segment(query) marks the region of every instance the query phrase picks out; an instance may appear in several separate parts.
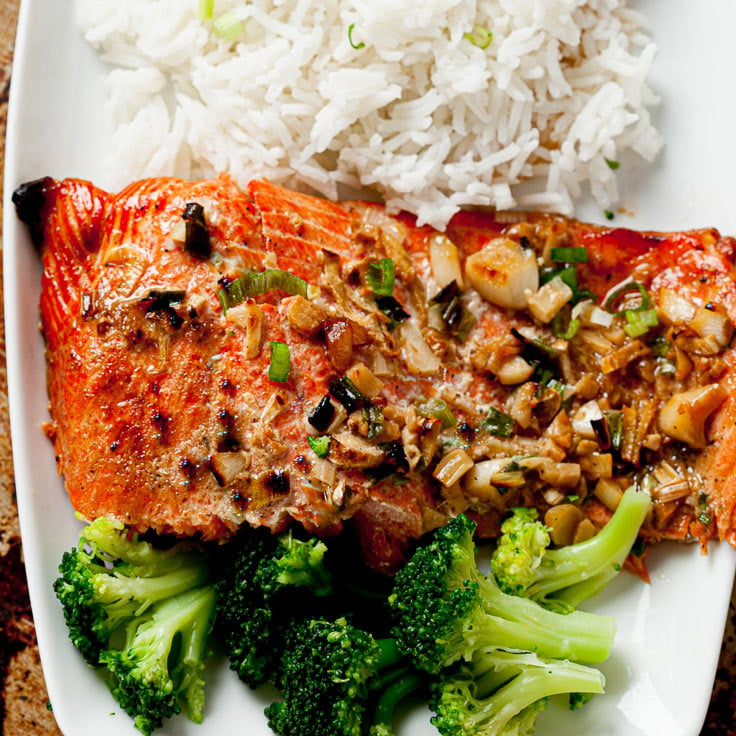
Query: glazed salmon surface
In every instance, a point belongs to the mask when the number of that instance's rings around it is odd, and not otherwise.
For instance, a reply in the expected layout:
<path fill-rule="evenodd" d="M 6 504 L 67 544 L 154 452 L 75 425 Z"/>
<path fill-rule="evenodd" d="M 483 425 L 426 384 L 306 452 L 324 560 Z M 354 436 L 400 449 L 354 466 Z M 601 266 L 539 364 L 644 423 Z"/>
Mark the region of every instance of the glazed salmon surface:
<path fill-rule="evenodd" d="M 456 215 L 443 235 L 367 202 L 332 203 L 255 180 L 242 192 L 228 176 L 206 181 L 146 179 L 112 195 L 82 180 L 39 180 L 16 191 L 18 212 L 29 224 L 43 263 L 40 309 L 47 353 L 51 421 L 47 427 L 72 505 L 86 519 L 110 515 L 138 530 L 227 539 L 243 522 L 281 530 L 293 524 L 321 533 L 357 532 L 369 565 L 390 572 L 413 540 L 461 511 L 478 520 L 480 534 L 492 537 L 509 507 L 533 505 L 550 521 L 561 508 L 575 521 L 573 537 L 586 538 L 605 522 L 623 489 L 635 482 L 655 501 L 643 534 L 647 539 L 736 540 L 734 353 L 731 344 L 736 309 L 735 242 L 713 230 L 660 234 L 589 225 L 554 215 L 464 212 Z M 202 207 L 210 250 L 193 251 L 181 216 L 192 202 Z M 278 278 L 261 292 L 238 296 L 238 278 L 269 269 Z M 274 342 L 288 346 L 289 374 L 269 378 Z M 523 263 L 520 271 L 504 271 L 503 248 Z M 500 298 L 485 287 L 499 285 Z"/>

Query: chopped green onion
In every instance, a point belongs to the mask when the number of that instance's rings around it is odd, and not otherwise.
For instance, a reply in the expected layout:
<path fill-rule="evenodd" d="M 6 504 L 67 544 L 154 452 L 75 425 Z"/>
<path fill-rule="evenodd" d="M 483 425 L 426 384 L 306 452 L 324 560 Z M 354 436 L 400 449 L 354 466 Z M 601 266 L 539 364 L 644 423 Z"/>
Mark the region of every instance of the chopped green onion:
<path fill-rule="evenodd" d="M 664 336 L 659 336 L 652 342 L 651 346 L 655 356 L 663 359 L 667 358 L 671 347 L 670 343 Z"/>
<path fill-rule="evenodd" d="M 209 232 L 206 222 L 204 209 L 202 205 L 196 202 L 187 203 L 182 214 L 182 218 L 185 222 L 185 233 L 184 250 L 194 257 L 203 260 L 209 258 L 212 251 Z"/>
<path fill-rule="evenodd" d="M 439 305 L 441 320 L 447 330 L 461 342 L 465 342 L 470 331 L 475 324 L 476 318 L 462 303 L 460 297 L 460 290 L 457 282 L 453 280 L 431 299 L 431 309 Z"/>
<path fill-rule="evenodd" d="M 405 311 L 400 303 L 392 296 L 377 296 L 376 303 L 380 310 L 389 320 L 387 327 L 390 330 L 394 329 L 396 325 L 404 321 L 409 318 L 409 314 Z"/>
<path fill-rule="evenodd" d="M 612 313 L 616 316 L 622 316 L 628 311 L 642 311 L 650 309 L 651 305 L 651 301 L 648 293 L 645 287 L 639 282 L 633 281 L 624 285 L 608 297 L 604 305 L 606 310 Z M 640 299 L 640 303 L 637 307 L 632 307 L 627 304 L 624 308 L 618 309 L 621 298 L 631 292 L 638 292 Z"/>
<path fill-rule="evenodd" d="M 615 449 L 620 449 L 623 438 L 623 412 L 615 410 L 604 410 L 602 413 L 605 421 L 609 437 L 611 447 Z"/>
<path fill-rule="evenodd" d="M 472 31 L 463 34 L 464 38 L 468 40 L 473 45 L 483 50 L 489 47 L 493 39 L 493 33 L 488 29 L 479 25 L 474 25 Z"/>
<path fill-rule="evenodd" d="M 450 428 L 457 425 L 457 420 L 447 404 L 444 400 L 436 398 L 429 398 L 425 399 L 420 399 L 415 402 L 415 406 L 418 413 L 423 416 L 427 417 L 431 416 L 441 421 L 443 428 Z"/>
<path fill-rule="evenodd" d="M 316 429 L 321 432 L 326 431 L 334 419 L 336 411 L 329 395 L 325 395 L 320 401 L 318 405 L 309 413 L 308 418 L 309 423 Z"/>
<path fill-rule="evenodd" d="M 559 247 L 551 249 L 551 260 L 555 262 L 580 263 L 584 263 L 588 261 L 588 253 L 586 247 Z"/>
<path fill-rule="evenodd" d="M 639 309 L 626 310 L 625 315 L 627 323 L 624 327 L 625 332 L 631 337 L 637 337 L 646 333 L 650 328 L 658 325 L 658 317 L 655 309 L 652 308 L 643 310 Z"/>
<path fill-rule="evenodd" d="M 348 39 L 351 46 L 354 50 L 359 50 L 365 47 L 365 43 L 361 42 L 356 45 L 353 40 L 352 35 L 355 25 L 355 23 L 351 23 L 348 28 Z"/>
<path fill-rule="evenodd" d="M 198 18 L 201 20 L 208 20 L 212 18 L 214 9 L 214 0 L 199 0 L 198 7 Z"/>
<path fill-rule="evenodd" d="M 565 267 L 557 269 L 545 269 L 540 275 L 541 284 L 543 285 L 556 277 L 558 277 L 572 290 L 575 295 L 578 291 L 578 280 L 576 267 L 573 264 Z"/>
<path fill-rule="evenodd" d="M 268 380 L 276 382 L 287 382 L 290 371 L 290 351 L 288 346 L 284 343 L 271 340 L 270 344 L 272 352 L 268 375 Z"/>
<path fill-rule="evenodd" d="M 510 416 L 491 406 L 483 423 L 483 427 L 491 434 L 495 436 L 507 438 L 511 436 L 512 431 L 514 424 L 514 419 Z"/>
<path fill-rule="evenodd" d="M 620 162 L 614 160 L 610 160 L 606 158 L 606 162 L 608 166 L 611 170 L 615 170 L 619 169 L 620 165 Z"/>
<path fill-rule="evenodd" d="M 247 272 L 241 277 L 235 280 L 218 292 L 224 311 L 254 296 L 260 295 L 273 290 L 282 290 L 291 295 L 300 295 L 307 299 L 308 291 L 308 285 L 306 281 L 289 272 L 279 269 L 267 269 L 261 272 Z"/>
<path fill-rule="evenodd" d="M 712 521 L 712 518 L 708 508 L 709 502 L 708 494 L 704 493 L 700 493 L 698 501 L 698 513 L 697 517 L 699 521 L 705 525 L 709 525 Z"/>
<path fill-rule="evenodd" d="M 610 210 L 604 210 L 604 214 L 606 218 L 606 219 L 610 220 L 614 219 L 614 213 Z"/>
<path fill-rule="evenodd" d="M 218 36 L 227 41 L 235 41 L 244 31 L 244 25 L 233 10 L 226 12 L 214 19 L 213 24 L 213 30 Z"/>
<path fill-rule="evenodd" d="M 362 416 L 368 426 L 366 437 L 370 440 L 375 439 L 384 430 L 385 422 L 382 407 L 371 402 L 367 402 L 362 408 Z"/>
<path fill-rule="evenodd" d="M 330 442 L 330 438 L 328 435 L 318 436 L 308 435 L 307 439 L 310 447 L 318 457 L 325 458 L 329 452 Z"/>
<path fill-rule="evenodd" d="M 551 328 L 555 337 L 569 341 L 576 335 L 580 326 L 580 320 L 571 316 L 571 310 L 568 304 L 564 306 L 553 318 L 551 324 Z"/>
<path fill-rule="evenodd" d="M 348 412 L 351 412 L 358 408 L 362 407 L 366 398 L 364 395 L 347 376 L 342 376 L 341 378 L 331 381 L 329 385 L 329 389 L 330 393 L 337 401 L 341 403 Z"/>
<path fill-rule="evenodd" d="M 393 293 L 395 277 L 395 270 L 394 261 L 389 258 L 384 258 L 377 262 L 373 262 L 369 264 L 366 274 L 366 281 L 375 294 L 385 296 L 391 296 Z"/>

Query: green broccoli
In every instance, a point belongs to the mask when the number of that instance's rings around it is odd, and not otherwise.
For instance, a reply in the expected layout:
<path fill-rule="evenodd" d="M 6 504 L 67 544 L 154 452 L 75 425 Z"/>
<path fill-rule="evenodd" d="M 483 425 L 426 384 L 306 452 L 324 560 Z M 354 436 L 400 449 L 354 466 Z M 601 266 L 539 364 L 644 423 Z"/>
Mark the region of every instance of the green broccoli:
<path fill-rule="evenodd" d="M 204 712 L 204 662 L 208 637 L 211 630 L 215 611 L 215 595 L 212 586 L 200 586 L 155 605 L 141 621 L 136 620 L 128 625 L 126 640 L 121 650 L 110 649 L 102 653 L 101 660 L 112 676 L 111 691 L 124 710 L 135 719 L 135 726 L 146 735 L 162 725 L 164 719 L 181 712 L 181 703 L 185 705 L 188 718 L 197 723 L 202 723 Z"/>
<path fill-rule="evenodd" d="M 244 527 L 220 552 L 217 579 L 215 583 L 217 608 L 216 635 L 233 669 L 244 682 L 254 688 L 269 681 L 278 659 L 279 646 L 284 633 L 290 629 L 294 618 L 307 617 L 317 609 L 317 599 L 325 596 L 332 590 L 330 573 L 324 562 L 326 547 L 322 541 L 313 538 L 303 541 L 288 533 L 274 535 L 268 529 Z"/>
<path fill-rule="evenodd" d="M 479 649 L 506 648 L 530 651 L 544 657 L 590 663 L 603 661 L 609 656 L 615 632 L 614 618 L 580 611 L 564 615 L 545 609 L 533 600 L 506 594 L 500 590 L 492 575 L 486 576 L 478 568 L 473 533 L 476 525 L 464 515 L 459 515 L 429 535 L 427 543 L 419 546 L 396 575 L 389 603 L 394 623 L 393 633 L 402 651 L 412 658 L 417 667 L 433 674 L 461 659 L 470 660 Z"/>
<path fill-rule="evenodd" d="M 568 611 L 577 608 L 581 602 L 603 589 L 619 572 L 636 540 L 651 503 L 650 495 L 631 487 L 624 492 L 618 507 L 605 527 L 589 540 L 555 549 L 549 549 L 550 540 L 546 528 L 529 509 L 514 509 L 512 516 L 503 522 L 500 537 L 491 558 L 491 569 L 501 589 L 508 593 L 532 599 L 557 610 Z"/>
<path fill-rule="evenodd" d="M 129 533 L 123 524 L 102 517 L 83 528 L 80 534 L 78 547 L 64 553 L 59 568 L 60 576 L 52 585 L 61 604 L 71 640 L 91 665 L 100 666 L 100 654 L 108 648 L 113 635 L 131 620 L 143 614 L 152 605 L 204 583 L 210 575 L 207 559 L 200 551 L 182 542 L 166 550 L 161 550 Z"/>
<path fill-rule="evenodd" d="M 99 518 L 81 530 L 78 546 L 63 554 L 59 567 L 60 577 L 55 580 L 53 587 L 62 607 L 70 638 L 89 664 L 104 670 L 109 679 L 113 694 L 143 733 L 149 734 L 167 717 L 181 711 L 182 702 L 192 720 L 202 720 L 204 693 L 202 676 L 207 640 L 215 613 L 214 590 L 211 584 L 209 557 L 203 549 L 188 542 L 178 542 L 163 549 L 141 539 L 122 524 L 106 518 Z"/>
<path fill-rule="evenodd" d="M 573 696 L 602 693 L 605 681 L 601 672 L 594 668 L 562 660 L 545 660 L 530 652 L 515 652 L 491 649 L 476 652 L 472 659 L 442 673 L 431 689 L 430 706 L 435 713 L 431 720 L 442 736 L 470 736 L 489 734 L 496 736 L 531 736 L 535 730 L 537 717 L 545 708 L 550 697 L 561 694 L 569 694 Z"/>
<path fill-rule="evenodd" d="M 391 721 L 396 705 L 422 686 L 423 678 L 408 667 L 392 638 L 377 639 L 369 632 L 353 625 L 344 618 L 334 620 L 312 619 L 299 622 L 287 633 L 281 658 L 277 685 L 282 689 L 283 699 L 268 705 L 266 713 L 271 729 L 280 736 L 362 736 L 368 732 L 373 736 L 393 736 Z"/>

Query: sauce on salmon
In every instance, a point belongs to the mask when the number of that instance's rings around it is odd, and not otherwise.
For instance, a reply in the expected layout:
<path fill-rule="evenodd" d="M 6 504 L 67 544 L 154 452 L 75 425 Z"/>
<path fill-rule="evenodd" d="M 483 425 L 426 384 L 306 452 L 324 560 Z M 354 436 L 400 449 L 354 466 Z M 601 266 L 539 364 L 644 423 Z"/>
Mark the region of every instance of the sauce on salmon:
<path fill-rule="evenodd" d="M 51 420 L 47 427 L 73 508 L 88 519 L 109 515 L 141 531 L 227 539 L 243 522 L 281 530 L 294 523 L 321 534 L 356 531 L 368 564 L 391 572 L 413 540 L 462 511 L 474 518 L 482 535 L 493 536 L 509 507 L 536 506 L 560 543 L 588 538 L 606 521 L 625 488 L 634 483 L 654 498 L 644 539 L 725 540 L 736 545 L 733 321 L 736 317 L 735 240 L 710 229 L 673 233 L 641 233 L 545 214 L 460 212 L 442 234 L 369 202 L 329 202 L 256 180 L 243 192 L 225 175 L 199 183 L 165 178 L 139 181 L 112 195 L 85 181 L 43 179 L 21 186 L 13 196 L 19 215 L 29 226 L 43 263 L 40 310 L 47 357 Z"/>

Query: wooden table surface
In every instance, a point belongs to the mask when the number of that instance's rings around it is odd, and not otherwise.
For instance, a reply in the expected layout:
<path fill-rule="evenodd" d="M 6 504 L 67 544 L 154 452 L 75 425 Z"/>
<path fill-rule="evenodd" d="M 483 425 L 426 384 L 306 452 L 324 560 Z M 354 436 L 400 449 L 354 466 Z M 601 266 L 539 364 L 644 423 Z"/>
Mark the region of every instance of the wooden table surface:
<path fill-rule="evenodd" d="M 0 724 L 3 736 L 33 736 L 59 733 L 49 707 L 38 652 L 22 562 L 22 550 L 14 495 L 13 474 L 8 422 L 7 390 L 5 367 L 5 343 L 2 318 L 2 267 L 0 263 Z M 736 736 L 736 592 L 731 599 L 730 612 L 710 708 L 702 734 L 706 736 Z M 0 173 L 4 163 L 5 127 L 14 38 L 20 0 L 0 0 Z M 683 632 L 683 636 L 691 636 L 694 632 Z M 3 245 L 0 234 L 0 252 Z M 697 632 L 697 622 L 692 623 Z"/>

